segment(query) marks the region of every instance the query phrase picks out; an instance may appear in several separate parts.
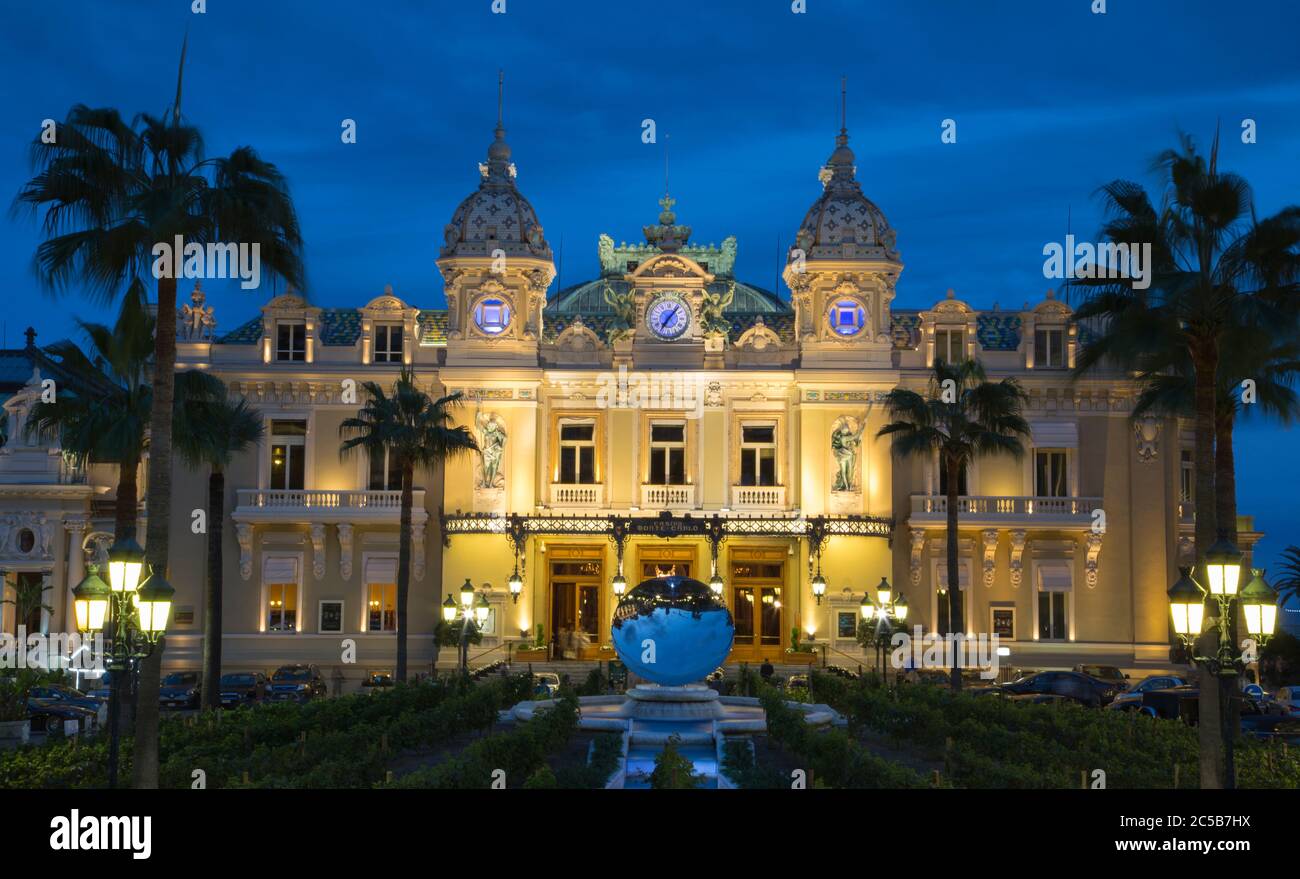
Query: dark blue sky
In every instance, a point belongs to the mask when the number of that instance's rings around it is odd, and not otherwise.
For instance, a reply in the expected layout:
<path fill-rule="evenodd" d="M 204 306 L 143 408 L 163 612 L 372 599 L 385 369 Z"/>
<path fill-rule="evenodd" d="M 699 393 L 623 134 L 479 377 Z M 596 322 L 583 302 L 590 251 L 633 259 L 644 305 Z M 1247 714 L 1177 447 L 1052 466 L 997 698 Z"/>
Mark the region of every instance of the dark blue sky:
<path fill-rule="evenodd" d="M 1120 176 L 1151 184 L 1150 161 L 1184 129 L 1207 146 L 1217 120 L 1224 128 L 1222 163 L 1252 181 L 1261 215 L 1300 201 L 1300 58 L 1300 5 L 1291 0 L 1108 0 L 1108 14 L 1092 15 L 1089 0 L 807 0 L 807 14 L 791 14 L 789 0 L 507 0 L 506 15 L 491 14 L 491 0 L 332 2 L 325 0 L 209 0 L 206 15 L 191 14 L 189 0 L 55 0 L 25 5 L 10 1 L 1 13 L 0 79 L 6 123 L 0 130 L 0 192 L 12 198 L 28 175 L 27 144 L 46 117 L 61 119 L 76 102 L 161 113 L 172 97 L 181 35 L 190 28 L 183 111 L 203 130 L 210 155 L 250 143 L 289 176 L 306 239 L 310 297 L 323 306 L 360 305 L 390 284 L 406 300 L 429 308 L 443 304 L 434 260 L 442 229 L 459 200 L 472 190 L 496 119 L 496 69 L 506 70 L 506 124 L 519 178 L 558 254 L 563 239 L 565 285 L 596 274 L 596 235 L 639 241 L 662 190 L 663 134 L 672 134 L 672 186 L 680 222 L 694 226 L 696 242 L 738 236 L 740 277 L 765 287 L 775 284 L 778 238 L 786 245 L 820 189 L 816 176 L 838 129 L 839 76 L 849 76 L 849 126 L 863 188 L 890 217 L 905 264 L 896 307 L 926 307 L 952 286 L 972 305 L 1014 307 L 1043 296 L 1042 246 L 1064 236 L 1068 211 L 1076 235 L 1096 235 L 1096 186 Z M 1270 425 L 1247 425 L 1238 441 L 1241 505 L 1270 536 L 1260 548 L 1264 562 L 1300 537 L 1296 434 Z M 8 302 L 3 319 L 7 346 L 21 345 L 21 329 L 34 323 L 44 343 L 74 333 L 73 316 L 109 320 L 111 313 L 74 296 L 52 301 L 39 291 L 29 267 L 38 232 L 30 222 L 5 218 L 0 246 Z M 241 292 L 210 283 L 220 329 L 229 329 L 254 315 L 268 291 Z M 641 143 L 641 119 L 657 121 L 660 144 Z M 1240 143 L 1241 119 L 1257 120 L 1258 144 Z M 358 143 L 340 143 L 342 119 L 358 121 Z M 940 122 L 957 121 L 957 144 L 940 143 Z"/>

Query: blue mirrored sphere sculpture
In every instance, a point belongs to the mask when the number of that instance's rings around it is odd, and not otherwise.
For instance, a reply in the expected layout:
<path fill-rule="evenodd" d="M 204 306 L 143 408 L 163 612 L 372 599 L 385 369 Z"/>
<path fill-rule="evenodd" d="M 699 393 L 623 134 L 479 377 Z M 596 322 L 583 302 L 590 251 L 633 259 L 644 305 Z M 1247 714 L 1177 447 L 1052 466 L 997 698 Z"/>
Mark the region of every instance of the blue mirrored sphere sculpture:
<path fill-rule="evenodd" d="M 626 594 L 615 609 L 612 626 L 613 645 L 619 657 L 636 675 L 661 685 L 676 686 L 701 680 L 725 661 L 734 640 L 734 623 L 729 610 L 705 583 L 693 579 L 673 576 L 646 580 Z"/>

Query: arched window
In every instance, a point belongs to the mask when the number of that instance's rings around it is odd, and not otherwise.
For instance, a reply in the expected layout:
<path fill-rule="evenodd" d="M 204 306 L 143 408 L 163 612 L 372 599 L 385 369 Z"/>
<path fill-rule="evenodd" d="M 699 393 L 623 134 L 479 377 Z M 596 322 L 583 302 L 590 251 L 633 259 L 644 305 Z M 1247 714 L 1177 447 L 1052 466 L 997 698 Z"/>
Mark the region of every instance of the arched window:
<path fill-rule="evenodd" d="M 843 299 L 835 302 L 829 312 L 829 321 L 832 331 L 841 336 L 852 336 L 858 334 L 863 328 L 866 313 L 860 303 L 851 299 Z"/>

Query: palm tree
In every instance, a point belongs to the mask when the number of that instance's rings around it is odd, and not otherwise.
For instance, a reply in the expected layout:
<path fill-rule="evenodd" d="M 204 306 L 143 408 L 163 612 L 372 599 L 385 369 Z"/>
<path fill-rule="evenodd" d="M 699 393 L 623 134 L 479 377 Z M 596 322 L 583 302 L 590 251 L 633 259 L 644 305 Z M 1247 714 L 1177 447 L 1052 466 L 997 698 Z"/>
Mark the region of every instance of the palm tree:
<path fill-rule="evenodd" d="M 1294 386 L 1300 375 L 1300 342 L 1289 339 L 1278 340 L 1272 330 L 1249 327 L 1233 327 L 1227 331 L 1221 354 L 1216 392 L 1214 455 L 1215 513 L 1219 528 L 1233 543 L 1237 541 L 1237 511 L 1234 436 L 1237 420 L 1255 415 L 1271 418 L 1289 426 L 1300 414 L 1300 398 Z M 1157 370 L 1147 369 L 1139 374 L 1142 391 L 1133 410 L 1134 419 L 1149 413 L 1190 417 L 1194 407 L 1194 384 L 1190 360 L 1182 349 L 1172 348 L 1155 361 L 1161 367 Z M 1253 383 L 1252 399 L 1246 400 L 1244 386 L 1247 380 Z"/>
<path fill-rule="evenodd" d="M 207 587 L 205 595 L 204 641 L 202 688 L 202 710 L 215 710 L 220 707 L 219 686 L 221 670 L 223 585 L 223 542 L 225 511 L 225 470 L 235 456 L 261 440 L 264 431 L 262 417 L 244 400 L 231 401 L 223 394 L 218 398 L 198 401 L 184 408 L 175 433 L 176 445 L 181 459 L 194 470 L 205 466 L 209 469 L 207 523 Z"/>
<path fill-rule="evenodd" d="M 1275 581 L 1274 585 L 1282 600 L 1300 600 L 1300 546 L 1290 545 L 1283 551 L 1280 565 L 1281 575 Z"/>
<path fill-rule="evenodd" d="M 39 579 L 24 580 L 20 577 L 14 585 L 14 599 L 0 599 L 0 605 L 9 604 L 15 608 L 14 619 L 15 629 L 13 633 L 17 637 L 19 626 L 24 626 L 37 612 L 54 613 L 54 608 L 45 603 L 45 593 L 48 589 L 43 580 Z"/>
<path fill-rule="evenodd" d="M 948 632 L 963 632 L 958 543 L 960 474 L 977 456 L 1006 454 L 1020 459 L 1026 452 L 1022 440 L 1030 435 L 1030 426 L 1021 413 L 1028 397 L 1014 377 L 991 383 L 977 359 L 951 364 L 936 359 L 926 395 L 904 388 L 895 388 L 886 396 L 886 406 L 892 421 L 881 428 L 877 436 L 892 435 L 892 452 L 899 457 L 937 457 L 946 477 Z M 960 690 L 962 678 L 954 649 L 952 675 L 952 690 Z"/>
<path fill-rule="evenodd" d="M 340 426 L 340 457 L 345 458 L 362 448 L 371 456 L 388 454 L 391 464 L 399 469 L 401 481 L 401 498 L 397 598 L 396 678 L 400 683 L 407 679 L 407 639 L 412 529 L 413 481 L 416 468 L 429 469 L 467 453 L 478 451 L 478 445 L 467 426 L 452 426 L 452 414 L 463 396 L 459 393 L 434 399 L 418 387 L 412 370 L 404 367 L 394 384 L 391 396 L 376 382 L 368 381 L 362 385 L 369 398 L 356 417 L 345 419 Z"/>
<path fill-rule="evenodd" d="M 147 444 L 147 428 L 152 402 L 149 364 L 154 348 L 154 323 L 136 289 L 124 298 L 119 315 L 113 327 L 78 320 L 95 360 L 69 339 L 45 348 L 76 379 L 49 401 L 35 403 L 27 420 L 28 434 L 58 440 L 63 450 L 81 459 L 116 464 L 118 473 L 114 519 L 114 539 L 133 537 L 136 529 L 139 466 Z"/>
<path fill-rule="evenodd" d="M 1149 286 L 1139 290 L 1131 278 L 1077 280 L 1071 283 L 1086 292 L 1075 318 L 1099 321 L 1102 334 L 1079 356 L 1080 373 L 1107 361 L 1125 368 L 1150 371 L 1153 363 L 1186 357 L 1190 365 L 1195 441 L 1195 542 L 1198 564 L 1222 528 L 1236 525 L 1220 521 L 1216 487 L 1216 423 L 1219 417 L 1220 359 L 1232 328 L 1265 328 L 1286 338 L 1295 333 L 1300 284 L 1300 207 L 1292 206 L 1262 220 L 1256 218 L 1251 190 L 1244 178 L 1218 169 L 1217 133 L 1207 162 L 1187 135 L 1180 135 L 1180 149 L 1161 152 L 1154 165 L 1164 176 L 1164 192 L 1159 212 L 1140 184 L 1118 179 L 1100 189 L 1109 216 L 1102 234 L 1110 243 L 1151 247 Z M 1224 777 L 1218 690 L 1231 693 L 1232 681 L 1215 681 L 1206 674 L 1200 692 L 1201 786 L 1222 787 Z"/>
<path fill-rule="evenodd" d="M 141 113 L 128 125 L 116 109 L 73 106 L 50 144 L 37 139 L 31 147 L 37 174 L 19 191 L 14 207 L 42 211 L 45 240 L 38 246 L 34 269 L 46 288 L 57 292 L 76 285 L 101 300 L 110 300 L 150 276 L 157 278 L 157 330 L 155 342 L 154 396 L 150 420 L 147 562 L 165 575 L 168 560 L 172 461 L 171 423 L 174 391 L 177 278 L 154 270 L 156 243 L 173 243 L 179 235 L 186 245 L 232 243 L 258 247 L 262 270 L 304 288 L 299 225 L 285 180 L 275 166 L 262 160 L 250 146 L 238 147 L 228 157 L 205 158 L 200 130 L 186 122 L 180 113 L 185 47 L 183 43 L 174 102 L 161 117 Z M 139 720 L 135 741 L 135 787 L 156 788 L 158 771 L 157 688 L 163 645 L 142 666 Z"/>

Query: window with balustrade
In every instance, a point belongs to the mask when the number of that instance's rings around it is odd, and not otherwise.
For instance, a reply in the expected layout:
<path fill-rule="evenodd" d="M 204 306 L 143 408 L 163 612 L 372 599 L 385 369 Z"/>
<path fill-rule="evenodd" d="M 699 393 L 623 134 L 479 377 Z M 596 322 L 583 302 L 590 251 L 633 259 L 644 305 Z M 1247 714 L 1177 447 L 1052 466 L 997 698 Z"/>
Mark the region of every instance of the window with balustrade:
<path fill-rule="evenodd" d="M 1034 496 L 1039 497 L 1069 497 L 1068 451 L 1060 449 L 1035 449 L 1035 477 Z"/>
<path fill-rule="evenodd" d="M 396 491 L 401 489 L 401 473 L 395 456 L 388 448 L 377 452 L 373 451 L 368 454 L 368 477 L 367 488 L 372 491 Z"/>
<path fill-rule="evenodd" d="M 269 488 L 284 490 L 303 490 L 305 486 L 307 422 L 303 420 L 277 420 L 271 420 L 270 463 Z"/>
<path fill-rule="evenodd" d="M 557 481 L 562 484 L 596 484 L 596 426 L 594 420 L 561 420 L 558 430 L 559 437 Z"/>
<path fill-rule="evenodd" d="M 686 485 L 686 425 L 684 421 L 674 422 L 652 422 L 649 427 L 649 461 L 647 485 Z"/>
<path fill-rule="evenodd" d="M 777 486 L 777 451 L 776 424 L 772 422 L 752 422 L 741 425 L 740 459 L 740 474 L 739 486 Z"/>

